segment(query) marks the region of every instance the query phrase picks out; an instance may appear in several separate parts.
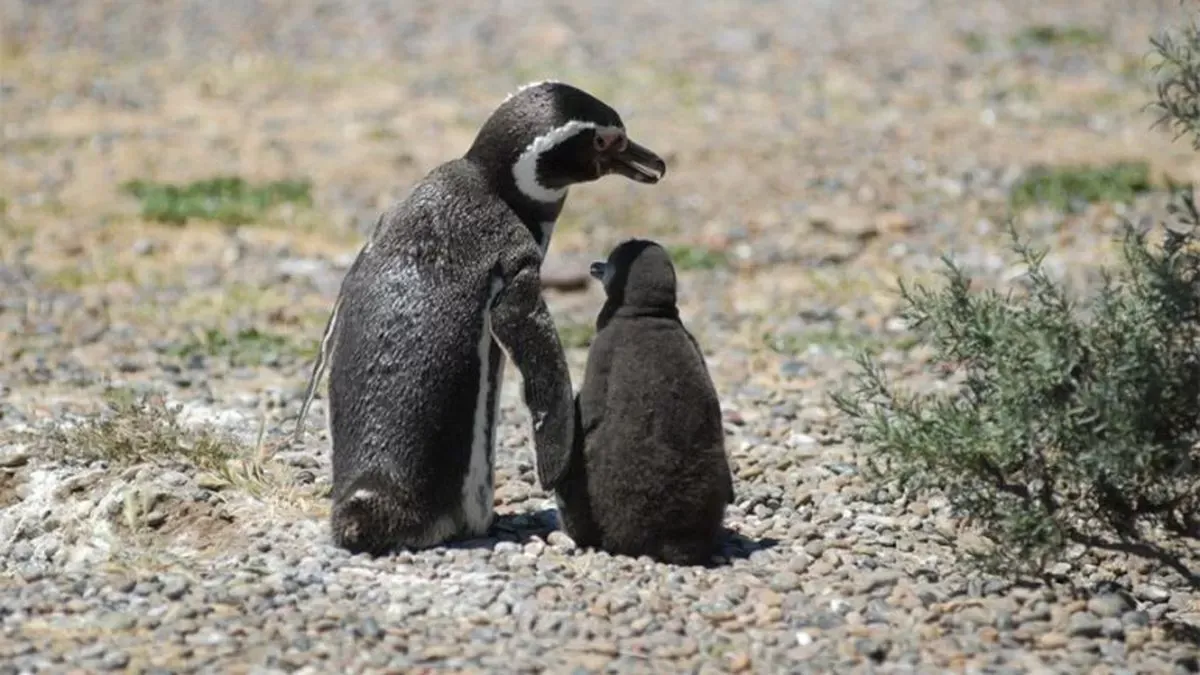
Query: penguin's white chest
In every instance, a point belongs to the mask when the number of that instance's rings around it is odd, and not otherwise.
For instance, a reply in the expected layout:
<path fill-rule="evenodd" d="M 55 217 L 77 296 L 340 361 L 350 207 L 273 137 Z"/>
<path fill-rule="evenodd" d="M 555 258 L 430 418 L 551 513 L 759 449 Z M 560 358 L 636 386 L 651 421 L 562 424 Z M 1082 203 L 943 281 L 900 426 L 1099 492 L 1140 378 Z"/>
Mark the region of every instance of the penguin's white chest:
<path fill-rule="evenodd" d="M 499 353 L 500 365 L 491 362 L 493 340 L 490 309 L 493 301 L 504 285 L 501 279 L 493 278 L 483 314 L 477 352 L 479 363 L 479 379 L 472 420 L 472 439 L 468 470 L 463 482 L 462 505 L 465 528 L 473 535 L 484 535 L 489 528 L 493 517 L 494 489 L 493 470 L 494 437 L 493 428 L 497 423 L 504 354 Z M 494 381 L 490 376 L 493 367 L 497 367 Z M 489 406 L 489 396 L 493 397 L 493 405 Z"/>

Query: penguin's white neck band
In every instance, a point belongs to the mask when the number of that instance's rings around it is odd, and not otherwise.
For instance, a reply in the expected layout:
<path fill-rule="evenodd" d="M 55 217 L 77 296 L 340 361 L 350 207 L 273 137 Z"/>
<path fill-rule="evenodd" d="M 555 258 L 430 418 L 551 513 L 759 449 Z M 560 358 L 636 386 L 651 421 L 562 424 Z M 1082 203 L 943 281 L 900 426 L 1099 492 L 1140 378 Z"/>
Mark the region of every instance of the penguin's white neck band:
<path fill-rule="evenodd" d="M 619 128 L 602 126 L 590 121 L 572 120 L 533 140 L 522 152 L 513 166 L 512 172 L 517 189 L 525 196 L 534 201 L 545 203 L 554 203 L 565 197 L 568 191 L 567 187 L 557 188 L 549 188 L 542 184 L 538 177 L 537 171 L 538 161 L 543 154 L 552 150 L 560 144 L 585 130 L 594 130 L 620 132 Z"/>

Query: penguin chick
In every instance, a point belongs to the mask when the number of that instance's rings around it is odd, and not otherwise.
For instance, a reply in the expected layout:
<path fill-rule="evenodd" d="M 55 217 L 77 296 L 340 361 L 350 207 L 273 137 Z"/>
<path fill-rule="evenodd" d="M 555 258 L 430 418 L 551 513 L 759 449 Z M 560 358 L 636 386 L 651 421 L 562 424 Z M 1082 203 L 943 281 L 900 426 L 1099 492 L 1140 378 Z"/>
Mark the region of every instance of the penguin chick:
<path fill-rule="evenodd" d="M 706 564 L 717 550 L 726 505 L 734 500 L 732 477 L 724 447 L 724 437 L 719 400 L 698 344 L 681 322 L 676 303 L 676 275 L 668 253 L 653 241 L 633 239 L 616 246 L 606 262 L 592 263 L 591 274 L 603 283 L 607 297 L 596 323 L 597 332 L 589 351 L 584 382 L 576 399 L 577 431 L 567 475 L 556 491 L 560 524 L 577 545 L 630 556 L 646 555 L 661 562 L 685 565 Z"/>
<path fill-rule="evenodd" d="M 354 552 L 382 554 L 398 547 L 420 548 L 487 533 L 493 518 L 493 453 L 503 361 L 506 353 L 523 376 L 523 400 L 531 413 L 538 480 L 548 491 L 562 479 L 573 439 L 572 386 L 555 325 L 541 296 L 540 266 L 569 187 L 615 173 L 642 183 L 656 183 L 666 170 L 662 158 L 628 138 L 622 119 L 611 107 L 579 89 L 557 81 L 528 85 L 504 101 L 485 122 L 466 154 L 432 169 L 406 197 L 385 212 L 346 275 L 329 318 L 297 426 L 296 437 L 326 362 L 329 369 L 328 421 L 332 440 L 332 535 L 336 544 Z"/>

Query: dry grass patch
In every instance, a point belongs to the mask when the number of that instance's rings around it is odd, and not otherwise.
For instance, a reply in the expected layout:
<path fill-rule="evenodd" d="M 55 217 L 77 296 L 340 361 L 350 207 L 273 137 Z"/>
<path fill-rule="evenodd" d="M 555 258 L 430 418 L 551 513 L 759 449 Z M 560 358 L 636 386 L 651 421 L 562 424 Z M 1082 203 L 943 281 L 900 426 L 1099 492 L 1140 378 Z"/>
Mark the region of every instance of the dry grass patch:
<path fill-rule="evenodd" d="M 51 458 L 89 461 L 102 460 L 119 470 L 136 471 L 137 467 L 193 468 L 198 486 L 230 495 L 245 494 L 272 508 L 298 509 L 307 513 L 317 508 L 321 496 L 310 475 L 305 481 L 290 467 L 274 460 L 283 442 L 266 442 L 266 417 L 260 419 L 255 441 L 249 445 L 205 423 L 191 424 L 181 419 L 182 406 L 168 404 L 160 395 L 137 392 L 127 388 L 109 388 L 102 394 L 103 410 L 86 416 L 73 425 L 59 425 L 39 440 Z M 231 515 L 193 505 L 155 488 L 128 489 L 122 496 L 121 520 L 128 531 L 158 530 L 169 522 L 178 530 L 187 522 L 232 521 Z M 188 517 L 172 520 L 172 515 Z"/>
<path fill-rule="evenodd" d="M 129 389 L 109 388 L 102 395 L 104 410 L 70 426 L 58 426 L 46 436 L 49 452 L 58 457 L 90 461 L 99 460 L 120 465 L 128 465 L 169 461 L 186 463 L 203 469 L 222 470 L 226 463 L 239 454 L 238 444 L 232 439 L 209 428 L 190 429 L 179 421 L 179 407 L 168 406 L 162 396 L 139 393 Z"/>

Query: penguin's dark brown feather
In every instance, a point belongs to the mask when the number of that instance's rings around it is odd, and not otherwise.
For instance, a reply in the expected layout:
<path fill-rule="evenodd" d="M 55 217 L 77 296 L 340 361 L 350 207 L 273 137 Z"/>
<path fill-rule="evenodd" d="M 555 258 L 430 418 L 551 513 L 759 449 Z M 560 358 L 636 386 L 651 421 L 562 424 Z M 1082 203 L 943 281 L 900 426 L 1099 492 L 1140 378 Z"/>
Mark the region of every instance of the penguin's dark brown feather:
<path fill-rule="evenodd" d="M 615 248 L 605 266 L 606 302 L 598 317 L 598 331 L 589 352 L 585 378 L 577 399 L 579 414 L 570 472 L 557 494 L 563 530 L 579 544 L 631 556 L 646 555 L 662 562 L 693 565 L 709 562 L 717 549 L 726 504 L 732 501 L 732 477 L 725 452 L 719 399 L 699 348 L 678 317 L 674 271 L 668 255 L 657 243 L 633 239 Z"/>

